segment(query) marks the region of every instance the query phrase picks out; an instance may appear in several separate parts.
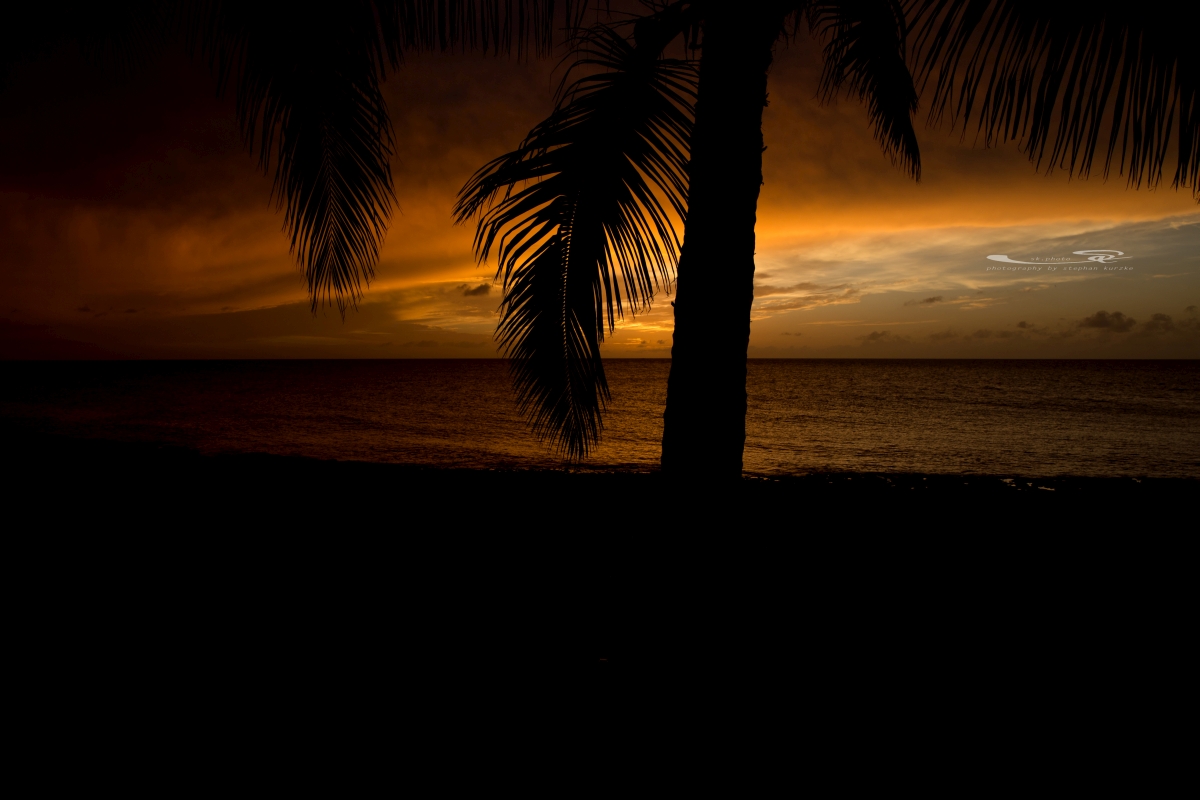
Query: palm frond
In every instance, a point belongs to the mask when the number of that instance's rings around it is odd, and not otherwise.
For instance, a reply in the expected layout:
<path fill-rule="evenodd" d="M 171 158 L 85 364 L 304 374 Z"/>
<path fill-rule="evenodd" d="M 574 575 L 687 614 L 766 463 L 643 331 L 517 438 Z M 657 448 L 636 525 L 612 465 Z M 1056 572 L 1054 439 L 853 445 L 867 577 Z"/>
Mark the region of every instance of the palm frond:
<path fill-rule="evenodd" d="M 531 54 L 544 58 L 552 53 L 556 32 L 565 32 L 567 38 L 581 29 L 590 0 L 381 0 L 375 4 L 380 18 L 383 43 L 393 66 L 399 64 L 406 52 L 442 51 L 478 51 L 526 57 Z"/>
<path fill-rule="evenodd" d="M 182 25 L 193 49 L 212 64 L 222 87 L 233 83 L 242 134 L 267 174 L 274 164 L 274 199 L 285 211 L 285 224 L 293 253 L 305 272 L 314 312 L 319 304 L 336 304 L 343 315 L 348 304 L 355 304 L 374 274 L 395 197 L 389 164 L 394 151 L 393 132 L 380 86 L 387 67 L 399 65 L 406 51 L 473 49 L 503 53 L 548 55 L 557 32 L 578 30 L 587 1 L 569 0 L 347 0 L 321 8 L 321 14 L 304 12 L 285 2 L 239 3 L 213 1 L 182 4 Z"/>
<path fill-rule="evenodd" d="M 647 56 L 610 29 L 597 29 L 583 39 L 568 77 L 578 68 L 602 69 L 562 85 L 555 113 L 532 130 L 517 149 L 483 166 L 460 191 L 455 210 L 459 223 L 478 216 L 475 249 L 481 262 L 496 254 L 497 276 L 505 288 L 497 337 L 510 362 L 521 408 L 540 437 L 552 440 L 569 459 L 583 458 L 599 439 L 603 413 L 609 394 L 598 345 L 627 307 L 632 313 L 649 306 L 655 290 L 672 282 L 680 245 L 672 219 L 686 215 L 688 149 L 694 110 L 696 74 L 692 64 Z"/>
<path fill-rule="evenodd" d="M 1173 135 L 1177 137 L 1174 188 L 1190 187 L 1200 202 L 1200 53 L 1193 25 L 1165 6 L 1157 11 L 1126 2 L 1048 3 L 1031 0 L 910 0 L 907 11 L 917 36 L 916 61 L 922 83 L 936 76 L 930 120 L 933 124 L 946 117 L 965 126 L 973 113 L 986 144 L 1019 140 L 1037 165 L 1056 165 L 1082 178 L 1090 175 L 1098 151 L 1103 157 L 1103 175 L 1107 178 L 1114 164 L 1132 187 L 1160 184 Z"/>
<path fill-rule="evenodd" d="M 246 143 L 257 152 L 264 173 L 275 165 L 273 197 L 285 211 L 285 224 L 293 253 L 304 270 L 314 311 L 320 303 L 336 304 L 342 313 L 362 296 L 362 286 L 373 277 L 394 199 L 390 162 L 393 151 L 392 128 L 379 84 L 384 57 L 373 6 L 371 2 L 348 0 L 326 9 L 320 16 L 299 13 L 289 4 L 202 4 L 191 27 L 195 46 L 215 66 L 220 84 L 234 83 L 238 117 Z"/>
<path fill-rule="evenodd" d="M 855 94 L 867 107 L 869 118 L 874 126 L 874 135 L 886 154 L 910 176 L 919 180 L 921 168 L 920 154 L 912 117 L 918 107 L 918 95 L 905 60 L 907 28 L 904 10 L 899 0 L 841 0 L 841 2 L 818 2 L 808 6 L 807 13 L 811 32 L 826 41 L 820 91 L 825 101 L 831 100 L 843 89 Z"/>

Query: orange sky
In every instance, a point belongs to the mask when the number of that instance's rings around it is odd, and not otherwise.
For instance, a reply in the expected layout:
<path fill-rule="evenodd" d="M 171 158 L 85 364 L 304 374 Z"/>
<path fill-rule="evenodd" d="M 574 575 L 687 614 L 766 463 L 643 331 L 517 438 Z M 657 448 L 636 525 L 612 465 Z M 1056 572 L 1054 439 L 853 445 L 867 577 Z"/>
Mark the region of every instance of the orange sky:
<path fill-rule="evenodd" d="M 207 73 L 172 56 L 121 82 L 84 68 L 67 53 L 60 53 L 20 74 L 0 115 L 0 273 L 6 289 L 0 324 L 0 357 L 493 357 L 498 287 L 491 286 L 492 267 L 475 265 L 469 229 L 451 224 L 453 195 L 476 168 L 515 145 L 550 110 L 553 62 L 522 64 L 478 55 L 415 58 L 386 85 L 400 152 L 393 166 L 399 203 L 376 276 L 364 302 L 343 321 L 334 308 L 311 315 L 300 273 L 289 256 L 281 218 L 269 205 L 270 181 L 257 173 L 236 132 L 231 102 L 216 100 Z M 865 112 L 853 99 L 822 107 L 814 100 L 817 65 L 810 39 L 778 51 L 765 118 L 765 183 L 759 207 L 757 280 L 750 356 L 1200 357 L 1200 209 L 1188 190 L 1126 191 L 1123 179 L 1081 181 L 1037 174 L 1015 146 L 978 149 L 946 129 L 920 129 L 925 176 L 918 185 L 892 167 L 871 139 Z M 1065 257 L 1080 249 L 1120 249 L 1129 257 L 1122 273 L 987 273 L 989 253 L 1029 258 Z M 669 355 L 671 308 L 661 297 L 653 311 L 623 322 L 604 349 L 612 357 Z"/>

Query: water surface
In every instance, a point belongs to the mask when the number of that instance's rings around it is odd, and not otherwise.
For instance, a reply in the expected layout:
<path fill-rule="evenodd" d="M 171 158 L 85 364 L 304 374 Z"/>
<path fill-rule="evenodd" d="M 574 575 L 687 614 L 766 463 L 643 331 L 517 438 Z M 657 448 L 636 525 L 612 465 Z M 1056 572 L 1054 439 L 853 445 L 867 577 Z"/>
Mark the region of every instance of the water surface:
<path fill-rule="evenodd" d="M 762 474 L 795 474 L 826 470 L 1042 475 L 1200 477 L 1200 361 L 754 360 L 749 365 L 746 472 Z M 300 361 L 5 363 L 0 416 L 26 429 L 93 438 L 162 442 L 192 447 L 204 452 L 256 452 L 324 458 L 479 468 L 540 468 L 561 466 L 552 449 L 536 441 L 517 412 L 504 362 L 493 360 Z M 603 442 L 587 465 L 594 468 L 655 469 L 659 459 L 668 361 L 610 360 L 606 362 L 613 397 Z"/>

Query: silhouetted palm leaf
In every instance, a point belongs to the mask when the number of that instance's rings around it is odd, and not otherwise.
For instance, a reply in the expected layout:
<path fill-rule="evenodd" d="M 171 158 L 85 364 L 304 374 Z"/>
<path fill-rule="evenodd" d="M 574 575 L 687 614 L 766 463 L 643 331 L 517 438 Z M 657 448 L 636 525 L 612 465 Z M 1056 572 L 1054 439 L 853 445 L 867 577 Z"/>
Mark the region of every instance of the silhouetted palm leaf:
<path fill-rule="evenodd" d="M 586 0 L 428 0 L 393 0 L 375 3 L 385 48 L 394 66 L 399 64 L 405 52 L 468 50 L 489 51 L 525 57 L 531 52 L 539 56 L 551 55 L 555 30 L 563 30 L 568 36 L 581 29 L 583 17 L 590 3 Z"/>
<path fill-rule="evenodd" d="M 342 311 L 361 296 L 361 285 L 373 276 L 394 196 L 389 161 L 394 149 L 390 121 L 379 86 L 383 55 L 377 22 L 370 2 L 345 2 L 312 16 L 280 4 L 212 4 L 203 8 L 194 28 L 200 49 L 216 67 L 220 84 L 235 83 L 237 115 L 247 142 L 256 149 L 265 172 L 275 157 L 274 198 L 286 209 L 285 220 L 293 252 L 304 269 L 314 309 L 321 302 L 335 302 Z"/>
<path fill-rule="evenodd" d="M 1194 25 L 1164 8 L 1157 13 L 1142 5 L 1124 2 L 1051 3 L 1028 0 L 914 0 L 908 11 L 916 29 L 921 77 L 937 76 L 930 122 L 949 114 L 951 120 L 965 123 L 977 112 L 979 130 L 988 144 L 1013 139 L 1022 142 L 1039 168 L 1044 160 L 1086 178 L 1107 127 L 1103 174 L 1106 178 L 1114 163 L 1132 186 L 1159 185 L 1173 134 L 1178 136 L 1174 187 L 1189 186 L 1200 201 L 1200 54 Z"/>
<path fill-rule="evenodd" d="M 521 406 L 541 438 L 551 438 L 569 458 L 582 458 L 600 438 L 601 414 L 609 395 L 598 346 L 627 306 L 632 312 L 649 306 L 655 290 L 671 282 L 680 248 L 670 211 L 682 219 L 686 209 L 688 149 L 695 96 L 695 70 L 687 63 L 648 57 L 611 30 L 603 29 L 586 36 L 574 67 L 597 67 L 606 71 L 583 76 L 562 91 L 554 114 L 531 131 L 518 149 L 487 164 L 462 189 L 455 209 L 459 223 L 481 214 L 474 243 L 481 262 L 495 249 L 504 295 L 497 336 L 511 364 Z"/>
<path fill-rule="evenodd" d="M 387 65 L 397 66 L 406 51 L 465 49 L 549 53 L 557 8 L 567 13 L 558 23 L 576 26 L 583 4 L 550 0 L 404 0 L 391 2 L 344 0 L 311 14 L 288 3 L 188 3 L 184 24 L 194 46 L 216 68 L 221 86 L 233 82 L 241 131 L 267 173 L 275 160 L 274 199 L 283 208 L 293 253 L 304 269 L 314 310 L 321 303 L 335 303 L 342 312 L 362 296 L 362 285 L 372 279 L 395 197 L 389 163 L 394 150 L 392 128 L 380 86 Z"/>
<path fill-rule="evenodd" d="M 821 93 L 827 101 L 843 88 L 855 94 L 867 107 L 869 117 L 874 126 L 874 135 L 890 158 L 915 179 L 920 178 L 920 155 L 912 118 L 918 106 L 918 98 L 912 77 L 905 62 L 907 27 L 903 8 L 899 0 L 841 0 L 841 2 L 820 2 L 811 4 L 808 9 L 809 26 L 813 34 L 827 39 L 824 51 L 824 67 L 821 79 Z"/>

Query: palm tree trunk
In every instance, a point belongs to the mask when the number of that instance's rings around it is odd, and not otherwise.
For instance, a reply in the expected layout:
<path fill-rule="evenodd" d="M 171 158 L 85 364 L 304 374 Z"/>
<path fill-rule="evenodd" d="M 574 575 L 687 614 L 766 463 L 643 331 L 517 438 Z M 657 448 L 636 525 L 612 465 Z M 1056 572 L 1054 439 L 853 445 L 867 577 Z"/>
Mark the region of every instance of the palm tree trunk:
<path fill-rule="evenodd" d="M 662 453 L 662 470 L 670 475 L 721 478 L 740 477 L 745 439 L 747 353 L 753 292 L 756 207 L 762 180 L 762 116 L 767 94 L 767 71 L 772 59 L 772 47 L 781 30 L 781 13 L 770 11 L 771 3 L 738 3 L 722 2 L 706 15 L 695 125 L 692 141 L 688 211 L 674 306 L 675 324 Z"/>

